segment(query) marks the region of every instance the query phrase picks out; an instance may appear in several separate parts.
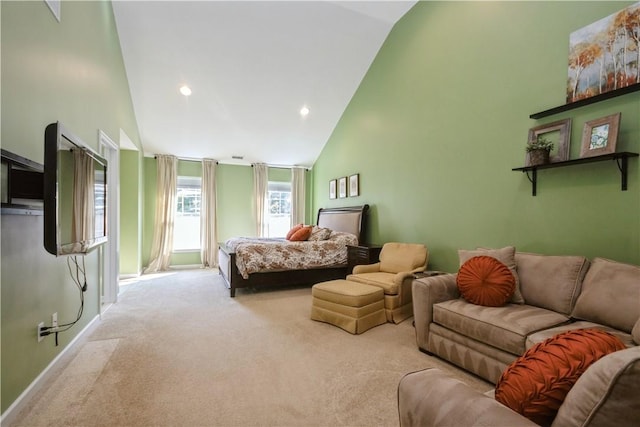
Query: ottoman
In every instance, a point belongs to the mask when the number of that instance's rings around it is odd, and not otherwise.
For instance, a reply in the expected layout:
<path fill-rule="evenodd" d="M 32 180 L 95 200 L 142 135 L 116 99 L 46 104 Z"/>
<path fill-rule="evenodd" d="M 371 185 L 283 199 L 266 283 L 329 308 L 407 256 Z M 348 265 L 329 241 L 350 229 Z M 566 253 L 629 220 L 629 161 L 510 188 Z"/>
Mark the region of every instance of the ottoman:
<path fill-rule="evenodd" d="M 312 296 L 311 319 L 318 321 L 329 323 L 353 334 L 360 334 L 373 327 L 386 323 L 386 316 L 384 308 L 384 292 L 382 288 L 351 281 L 339 279 L 315 284 L 312 288 Z"/>

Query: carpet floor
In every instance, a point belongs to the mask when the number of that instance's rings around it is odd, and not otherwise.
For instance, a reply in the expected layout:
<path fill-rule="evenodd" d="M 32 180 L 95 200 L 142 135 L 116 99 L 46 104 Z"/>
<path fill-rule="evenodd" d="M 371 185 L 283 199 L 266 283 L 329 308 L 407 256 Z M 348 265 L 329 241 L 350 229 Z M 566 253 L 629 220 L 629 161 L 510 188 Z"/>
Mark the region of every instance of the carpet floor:
<path fill-rule="evenodd" d="M 233 299 L 215 270 L 189 270 L 142 276 L 121 294 L 118 302 L 105 313 L 97 326 L 58 363 L 46 384 L 16 417 L 15 426 L 389 426 L 398 426 L 396 390 L 399 381 L 405 373 L 437 366 L 482 392 L 492 389 L 490 384 L 443 361 L 420 352 L 417 347 L 411 318 L 398 325 L 384 324 L 359 335 L 352 335 L 332 325 L 310 320 L 311 291 L 309 287 L 265 291 L 239 290 Z"/>

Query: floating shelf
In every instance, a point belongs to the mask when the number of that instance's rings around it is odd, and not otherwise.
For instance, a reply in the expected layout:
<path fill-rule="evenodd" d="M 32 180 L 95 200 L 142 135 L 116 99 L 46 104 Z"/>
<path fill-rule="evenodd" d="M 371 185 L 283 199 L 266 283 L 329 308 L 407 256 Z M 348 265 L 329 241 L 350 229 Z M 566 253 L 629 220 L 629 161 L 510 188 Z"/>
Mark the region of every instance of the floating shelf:
<path fill-rule="evenodd" d="M 537 119 L 549 116 L 584 106 L 608 99 L 634 92 L 640 91 L 640 83 L 636 83 L 625 87 L 607 92 L 584 99 L 563 105 L 537 113 L 532 114 L 528 117 L 532 119 Z"/>
<path fill-rule="evenodd" d="M 514 168 L 511 171 L 520 171 L 527 174 L 527 177 L 532 185 L 532 196 L 536 196 L 537 186 L 537 171 L 543 169 L 548 169 L 575 165 L 598 162 L 609 160 L 615 160 L 620 171 L 621 175 L 621 191 L 627 191 L 628 159 L 634 157 L 638 157 L 639 153 L 627 152 L 619 152 L 599 156 L 589 157 L 570 160 L 539 165 Z"/>

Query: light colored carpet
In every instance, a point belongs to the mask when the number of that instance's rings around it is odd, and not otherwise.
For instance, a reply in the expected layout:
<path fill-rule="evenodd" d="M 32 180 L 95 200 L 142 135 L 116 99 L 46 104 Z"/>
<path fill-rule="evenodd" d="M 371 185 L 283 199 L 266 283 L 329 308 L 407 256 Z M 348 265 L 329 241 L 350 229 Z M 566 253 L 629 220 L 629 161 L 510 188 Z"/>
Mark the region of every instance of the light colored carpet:
<path fill-rule="evenodd" d="M 483 392 L 490 389 L 491 385 L 448 364 L 418 351 L 410 318 L 399 325 L 384 324 L 359 335 L 352 335 L 331 325 L 310 320 L 311 289 L 307 287 L 265 291 L 238 290 L 236 298 L 231 298 L 217 272 L 210 270 L 191 270 L 148 276 L 128 286 L 117 304 L 106 312 L 96 329 L 71 352 L 57 368 L 59 372 L 19 415 L 15 425 L 24 426 L 398 426 L 396 387 L 404 373 L 436 366 Z"/>

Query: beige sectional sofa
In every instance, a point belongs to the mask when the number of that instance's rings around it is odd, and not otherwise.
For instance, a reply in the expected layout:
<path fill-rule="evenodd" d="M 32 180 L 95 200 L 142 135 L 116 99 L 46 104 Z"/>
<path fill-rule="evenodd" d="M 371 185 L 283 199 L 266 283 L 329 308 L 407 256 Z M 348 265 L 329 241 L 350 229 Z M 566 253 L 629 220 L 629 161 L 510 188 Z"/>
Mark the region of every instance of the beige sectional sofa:
<path fill-rule="evenodd" d="M 455 274 L 414 279 L 412 286 L 416 340 L 421 351 L 435 355 L 496 384 L 504 370 L 529 348 L 557 334 L 574 329 L 595 328 L 609 332 L 621 339 L 627 348 L 604 356 L 588 368 L 571 389 L 555 418 L 552 426 L 631 426 L 640 423 L 640 309 L 640 267 L 599 258 L 590 261 L 581 256 L 549 256 L 517 252 L 511 247 L 524 305 L 511 302 L 501 307 L 488 307 L 471 304 L 461 298 L 457 288 Z M 398 390 L 400 426 L 430 426 L 447 425 L 470 426 L 522 426 L 535 424 L 495 400 L 472 389 L 436 368 L 406 375 L 401 381 Z"/>
<path fill-rule="evenodd" d="M 585 328 L 599 328 L 618 336 L 627 347 L 640 345 L 640 267 L 599 258 L 592 261 L 580 256 L 553 256 L 525 253 L 515 253 L 515 265 L 524 304 L 509 303 L 501 307 L 488 307 L 471 304 L 461 298 L 456 285 L 456 275 L 452 274 L 429 277 L 414 280 L 412 286 L 415 328 L 417 344 L 422 351 L 436 355 L 495 384 L 506 367 L 533 345 L 564 331 Z"/>

